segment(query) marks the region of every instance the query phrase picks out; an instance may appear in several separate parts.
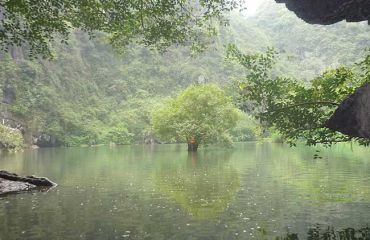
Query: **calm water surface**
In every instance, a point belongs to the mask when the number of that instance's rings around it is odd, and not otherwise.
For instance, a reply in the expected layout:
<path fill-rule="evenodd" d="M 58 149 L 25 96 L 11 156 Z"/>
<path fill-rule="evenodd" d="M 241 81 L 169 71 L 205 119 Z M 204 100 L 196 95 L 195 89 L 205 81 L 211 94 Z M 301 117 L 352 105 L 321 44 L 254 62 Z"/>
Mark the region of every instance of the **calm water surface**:
<path fill-rule="evenodd" d="M 3 155 L 0 159 L 0 168 L 26 175 L 34 174 L 48 177 L 59 184 L 57 188 L 44 192 L 25 193 L 0 197 L 0 240 L 25 239 L 174 239 L 306 239 L 370 239 L 370 231 L 367 227 L 370 222 L 370 149 L 340 145 L 330 149 L 319 149 L 320 159 L 312 159 L 318 148 L 297 147 L 293 148 L 277 144 L 248 144 L 238 144 L 231 150 L 212 148 L 199 150 L 198 154 L 187 154 L 185 145 L 134 146 L 86 148 L 69 148 L 29 150 L 22 153 Z"/>

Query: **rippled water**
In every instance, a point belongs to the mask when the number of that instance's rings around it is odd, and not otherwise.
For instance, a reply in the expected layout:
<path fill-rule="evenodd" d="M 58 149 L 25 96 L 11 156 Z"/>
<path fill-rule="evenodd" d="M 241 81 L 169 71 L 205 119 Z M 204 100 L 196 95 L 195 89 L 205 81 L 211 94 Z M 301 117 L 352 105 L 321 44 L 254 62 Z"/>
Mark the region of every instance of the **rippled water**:
<path fill-rule="evenodd" d="M 201 149 L 195 154 L 187 154 L 185 145 L 131 146 L 114 147 L 41 149 L 17 154 L 10 154 L 0 157 L 0 168 L 26 175 L 34 174 L 48 177 L 58 183 L 58 187 L 47 192 L 35 192 L 4 196 L 0 198 L 0 240 L 19 239 L 190 239 L 357 239 L 370 239 L 370 230 L 366 227 L 370 222 L 370 149 L 340 145 L 328 150 L 320 149 L 318 160 L 313 158 L 318 148 L 297 147 L 293 148 L 277 144 L 248 144 L 238 144 L 232 149 Z"/>

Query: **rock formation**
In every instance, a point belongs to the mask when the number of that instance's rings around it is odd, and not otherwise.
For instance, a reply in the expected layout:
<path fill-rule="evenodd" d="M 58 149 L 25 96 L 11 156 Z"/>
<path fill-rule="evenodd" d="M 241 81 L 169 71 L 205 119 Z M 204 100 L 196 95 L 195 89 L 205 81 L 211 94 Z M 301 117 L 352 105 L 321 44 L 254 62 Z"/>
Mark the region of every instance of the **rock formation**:
<path fill-rule="evenodd" d="M 54 137 L 54 136 L 43 133 L 35 136 L 33 136 L 32 143 L 32 144 L 37 146 L 40 147 L 55 147 L 60 146 L 60 143 L 57 138 Z"/>
<path fill-rule="evenodd" d="M 326 127 L 332 130 L 341 132 L 342 133 L 353 137 L 370 138 L 370 84 L 366 84 L 359 88 L 352 94 L 345 99 L 340 105 L 331 117 L 326 123 Z"/>
<path fill-rule="evenodd" d="M 295 13 L 298 17 L 311 24 L 316 24 L 327 25 L 336 23 L 345 19 L 348 22 L 354 22 L 367 21 L 370 25 L 370 0 L 274 0 L 279 3 L 285 3 L 286 7 Z M 335 112 L 327 122 L 326 127 L 332 130 L 337 131 L 352 137 L 358 137 L 370 139 L 370 84 L 366 84 L 351 95 L 347 99 L 343 101 Z"/>
<path fill-rule="evenodd" d="M 276 2 L 281 3 L 285 3 L 287 8 L 295 13 L 299 17 L 308 23 L 313 24 L 318 24 L 327 25 L 335 23 L 344 20 L 351 22 L 370 21 L 370 0 L 275 0 Z"/>
<path fill-rule="evenodd" d="M 28 183 L 22 182 L 18 182 L 7 180 L 0 178 L 0 196 L 3 195 L 12 193 L 16 193 L 26 191 L 32 190 L 37 188 L 37 186 Z"/>
<path fill-rule="evenodd" d="M 42 187 L 43 188 L 48 188 L 53 187 L 58 185 L 47 178 L 31 176 L 23 177 L 16 174 L 7 172 L 2 170 L 1 172 L 0 170 L 0 195 L 15 192 L 25 191 L 34 189 Z"/>
<path fill-rule="evenodd" d="M 8 171 L 0 170 L 0 178 L 13 181 L 26 182 L 32 184 L 36 186 L 42 186 L 51 187 L 56 186 L 56 183 L 53 182 L 46 178 L 42 177 L 29 176 L 23 177 L 16 174 L 7 172 Z"/>

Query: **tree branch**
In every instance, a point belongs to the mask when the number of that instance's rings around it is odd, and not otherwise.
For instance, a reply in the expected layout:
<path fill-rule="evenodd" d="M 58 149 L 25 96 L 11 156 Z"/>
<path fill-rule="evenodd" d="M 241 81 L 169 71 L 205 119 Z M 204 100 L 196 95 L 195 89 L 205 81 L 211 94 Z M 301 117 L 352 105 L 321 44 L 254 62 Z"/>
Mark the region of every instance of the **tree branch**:
<path fill-rule="evenodd" d="M 140 9 L 141 7 L 140 15 L 141 25 L 144 31 L 145 29 L 144 22 L 143 13 L 144 9 L 143 2 L 142 0 L 140 2 Z"/>
<path fill-rule="evenodd" d="M 271 113 L 275 113 L 283 111 L 289 109 L 301 106 L 310 105 L 330 105 L 339 106 L 340 104 L 334 102 L 326 101 L 319 101 L 315 102 L 311 102 L 299 103 L 295 104 L 285 107 L 278 109 L 273 110 L 265 112 L 264 114 Z"/>
<path fill-rule="evenodd" d="M 313 145 L 317 144 L 321 144 L 334 143 L 347 142 L 352 140 L 352 137 L 347 137 L 349 138 L 346 138 L 338 140 L 331 140 L 315 141 L 308 141 L 309 144 L 313 144 Z"/>
<path fill-rule="evenodd" d="M 297 128 L 296 131 L 303 131 L 314 130 L 318 129 L 325 128 L 325 125 L 321 125 L 313 127 L 301 128 Z"/>

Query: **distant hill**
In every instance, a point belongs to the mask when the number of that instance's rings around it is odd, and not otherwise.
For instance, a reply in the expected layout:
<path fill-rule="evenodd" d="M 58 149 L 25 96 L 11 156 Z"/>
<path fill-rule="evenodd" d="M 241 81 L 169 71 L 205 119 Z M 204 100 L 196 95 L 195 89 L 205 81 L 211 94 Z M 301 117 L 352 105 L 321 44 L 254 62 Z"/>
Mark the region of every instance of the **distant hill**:
<path fill-rule="evenodd" d="M 144 135 L 150 131 L 150 111 L 168 98 L 193 82 L 213 82 L 226 86 L 243 75 L 242 69 L 235 64 L 224 63 L 225 47 L 228 43 L 235 43 L 245 52 L 263 51 L 268 47 L 275 47 L 280 54 L 280 59 L 275 70 L 276 74 L 309 80 L 328 67 L 332 67 L 341 64 L 351 64 L 361 58 L 364 48 L 370 45 L 370 27 L 365 23 L 340 23 L 330 26 L 322 26 L 308 25 L 296 17 L 283 6 L 271 1 L 264 1 L 254 16 L 246 16 L 241 13 L 230 14 L 230 27 L 220 27 L 220 34 L 213 41 L 205 52 L 192 56 L 189 47 L 173 47 L 163 54 L 136 46 L 130 46 L 123 55 L 118 55 L 106 44 L 102 35 L 91 41 L 86 34 L 76 31 L 68 45 L 54 44 L 56 59 L 52 61 L 24 59 L 21 49 L 13 49 L 10 54 L 1 56 L 0 75 L 1 98 L 10 105 L 5 104 L 1 111 L 2 115 L 11 113 L 13 119 L 23 123 L 27 142 L 42 140 L 42 136 L 52 136 L 53 143 L 71 146 L 85 144 L 99 144 L 113 142 L 120 144 L 126 143 L 141 142 Z"/>

